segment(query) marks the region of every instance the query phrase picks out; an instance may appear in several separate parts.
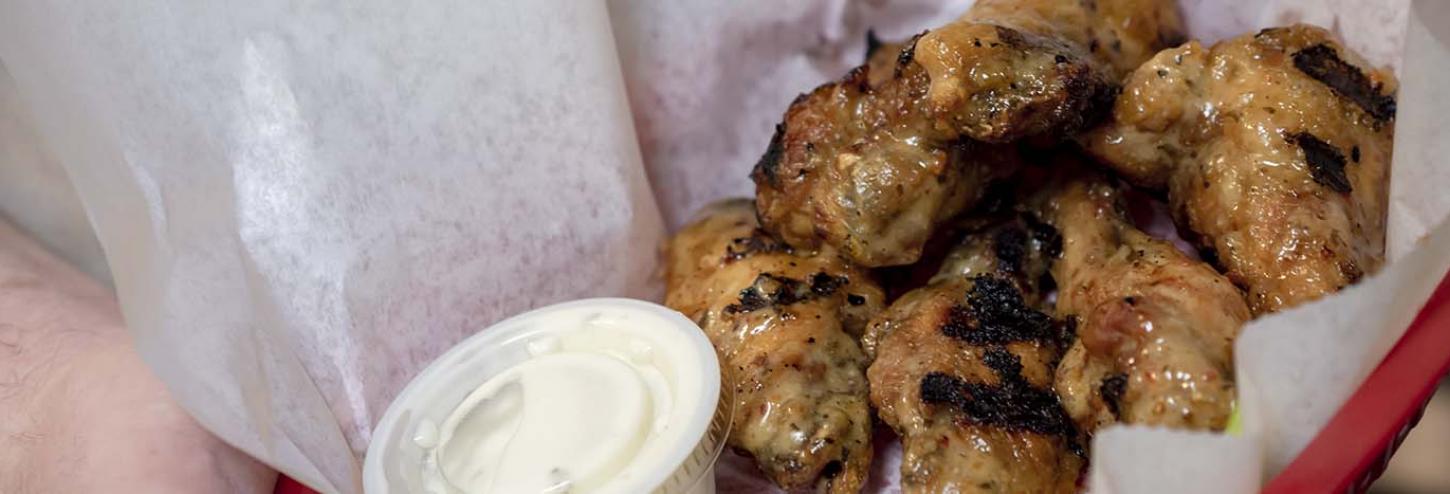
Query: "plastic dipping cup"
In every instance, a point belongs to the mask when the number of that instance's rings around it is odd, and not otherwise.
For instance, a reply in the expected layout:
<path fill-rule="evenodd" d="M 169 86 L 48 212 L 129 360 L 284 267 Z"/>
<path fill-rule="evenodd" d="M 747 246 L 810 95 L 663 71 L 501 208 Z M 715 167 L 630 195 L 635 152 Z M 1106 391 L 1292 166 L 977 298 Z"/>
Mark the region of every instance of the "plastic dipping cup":
<path fill-rule="evenodd" d="M 728 387 L 721 387 L 721 371 L 713 347 L 695 324 L 674 310 L 639 300 L 606 298 L 581 300 L 545 307 L 504 320 L 459 343 L 419 373 L 394 400 L 376 427 L 363 467 L 364 489 L 368 494 L 597 493 L 670 493 L 711 494 L 715 491 L 713 468 L 728 432 L 731 411 Z"/>

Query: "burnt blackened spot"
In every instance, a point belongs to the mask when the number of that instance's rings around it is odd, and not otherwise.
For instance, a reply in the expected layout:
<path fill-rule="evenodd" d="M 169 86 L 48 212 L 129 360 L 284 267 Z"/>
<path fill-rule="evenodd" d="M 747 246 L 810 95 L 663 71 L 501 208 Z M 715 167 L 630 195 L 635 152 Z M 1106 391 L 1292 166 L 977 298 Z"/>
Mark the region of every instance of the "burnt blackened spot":
<path fill-rule="evenodd" d="M 1028 237 L 1026 232 L 1014 225 L 1010 225 L 997 230 L 993 236 L 992 244 L 993 252 L 996 257 L 999 270 L 1008 273 L 1022 273 L 1024 259 L 1026 255 Z"/>
<path fill-rule="evenodd" d="M 749 236 L 732 239 L 731 243 L 726 246 L 725 260 L 727 263 L 737 261 L 757 253 L 780 252 L 792 252 L 788 245 L 776 240 L 763 230 L 757 228 Z"/>
<path fill-rule="evenodd" d="M 804 299 L 809 296 L 809 289 L 801 281 L 768 273 L 761 273 L 754 281 L 751 286 L 740 291 L 738 303 L 726 306 L 725 312 L 730 314 L 750 312 L 772 306 L 790 305 Z"/>
<path fill-rule="evenodd" d="M 970 311 L 967 307 L 959 305 L 955 305 L 949 308 L 944 322 L 941 327 L 941 331 L 947 336 L 968 341 L 973 332 L 973 323 Z"/>
<path fill-rule="evenodd" d="M 932 372 L 923 377 L 920 383 L 920 394 L 924 403 L 949 406 L 964 414 L 968 420 L 978 424 L 1012 430 L 1023 430 L 1037 433 L 1066 435 L 1072 431 L 1071 426 L 1054 393 L 1034 387 L 1019 379 L 1006 380 L 996 387 L 967 381 L 944 373 Z"/>
<path fill-rule="evenodd" d="M 1352 161 L 1356 163 L 1360 162 L 1360 147 L 1356 145 L 1351 147 L 1351 154 L 1350 156 Z"/>
<path fill-rule="evenodd" d="M 1056 228 L 1042 220 L 1035 214 L 1027 213 L 1022 215 L 1034 241 L 1038 243 L 1037 247 L 1046 258 L 1056 258 L 1060 256 L 1062 249 L 1062 238 Z"/>
<path fill-rule="evenodd" d="M 1124 394 L 1127 381 L 1127 375 L 1120 373 L 1109 376 L 1102 380 L 1099 387 L 1100 394 L 1108 408 L 1115 417 L 1121 417 L 1121 401 Z"/>
<path fill-rule="evenodd" d="M 730 314 L 751 312 L 765 307 L 769 304 L 766 296 L 754 286 L 742 290 L 739 294 L 739 298 L 737 303 L 726 306 L 725 312 Z"/>
<path fill-rule="evenodd" d="M 998 375 L 1000 379 L 1004 382 L 1021 378 L 1022 365 L 1019 358 L 1014 354 L 1002 347 L 993 347 L 987 349 L 983 355 L 983 362 Z"/>
<path fill-rule="evenodd" d="M 902 67 L 907 65 L 914 60 L 914 52 L 918 41 L 929 31 L 923 31 L 915 35 L 906 42 L 898 55 L 897 62 L 896 75 L 900 77 L 900 72 Z"/>
<path fill-rule="evenodd" d="M 764 183 L 774 187 L 780 187 L 777 173 L 783 156 L 783 150 L 784 124 L 778 124 L 765 152 L 753 169 L 751 177 L 758 184 Z"/>
<path fill-rule="evenodd" d="M 847 301 L 849 305 L 856 306 L 860 306 L 865 304 L 866 300 L 863 296 L 856 294 L 847 294 Z"/>
<path fill-rule="evenodd" d="M 820 473 L 821 478 L 832 479 L 842 473 L 844 467 L 842 462 L 838 460 L 832 460 L 824 465 Z"/>
<path fill-rule="evenodd" d="M 1027 306 L 1021 294 L 1011 281 L 987 275 L 973 277 L 973 286 L 967 297 L 967 305 L 956 305 L 950 308 L 941 327 L 941 331 L 948 336 L 959 339 L 973 345 L 996 345 L 1019 341 L 1035 340 L 1044 341 L 1055 340 L 1057 336 L 1052 319 L 1045 314 Z"/>
<path fill-rule="evenodd" d="M 920 384 L 920 394 L 923 402 L 930 404 L 953 404 L 960 399 L 966 399 L 962 395 L 966 393 L 965 387 L 967 383 L 960 379 L 941 372 L 932 372 L 924 376 Z"/>
<path fill-rule="evenodd" d="M 868 61 L 884 44 L 874 31 L 874 29 L 868 29 L 866 33 L 866 46 L 865 59 Z"/>
<path fill-rule="evenodd" d="M 1054 62 L 1059 65 L 1068 63 L 1069 59 L 1065 56 L 1060 54 L 1054 55 Z"/>
<path fill-rule="evenodd" d="M 967 298 L 970 316 L 977 324 L 976 330 L 968 333 L 964 339 L 973 344 L 1000 343 L 1051 338 L 1053 322 L 1049 316 L 1026 305 L 1020 292 L 1009 280 L 983 275 L 973 278 L 973 286 Z"/>
<path fill-rule="evenodd" d="M 769 307 L 780 308 L 830 295 L 849 281 L 845 278 L 833 276 L 823 272 L 818 272 L 810 277 L 809 281 L 804 281 L 768 273 L 760 273 L 749 288 L 741 290 L 737 303 L 726 306 L 724 310 L 728 314 L 746 313 Z"/>
<path fill-rule="evenodd" d="M 1293 64 L 1300 71 L 1331 88 L 1334 92 L 1347 99 L 1362 109 L 1379 123 L 1388 122 L 1394 118 L 1396 111 L 1396 103 L 1392 95 L 1381 94 L 1379 90 L 1361 70 L 1341 59 L 1333 48 L 1325 44 L 1317 44 L 1293 53 Z"/>
<path fill-rule="evenodd" d="M 1350 193 L 1352 188 L 1345 171 L 1346 159 L 1339 149 L 1319 139 L 1311 134 L 1302 132 L 1289 137 L 1290 142 L 1295 144 L 1303 151 L 1314 181 L 1336 192 L 1343 193 Z"/>
<path fill-rule="evenodd" d="M 1278 33 L 1287 30 L 1282 27 L 1271 27 L 1262 29 L 1255 34 L 1255 38 L 1258 39 L 1274 35 Z"/>
<path fill-rule="evenodd" d="M 848 283 L 848 279 L 844 277 L 834 276 L 824 272 L 818 272 L 811 277 L 810 282 L 811 292 L 816 296 L 821 297 L 830 295 L 836 291 L 839 287 Z"/>

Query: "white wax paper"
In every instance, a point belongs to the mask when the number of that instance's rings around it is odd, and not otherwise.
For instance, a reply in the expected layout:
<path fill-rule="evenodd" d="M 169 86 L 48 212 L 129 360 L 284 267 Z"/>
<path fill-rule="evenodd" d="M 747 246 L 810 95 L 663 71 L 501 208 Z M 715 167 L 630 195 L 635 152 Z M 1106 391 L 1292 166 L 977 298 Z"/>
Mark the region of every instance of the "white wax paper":
<path fill-rule="evenodd" d="M 752 191 L 746 176 L 790 99 L 860 62 L 868 27 L 890 41 L 942 23 L 964 11 L 970 0 L 731 2 L 725 0 L 578 2 L 440 1 L 408 6 L 381 0 L 338 2 L 123 0 L 105 2 L 17 0 L 0 3 L 0 59 L 14 83 L 0 82 L 0 138 L 7 160 L 63 165 L 103 245 L 127 319 L 145 357 L 189 410 L 219 436 L 309 485 L 330 492 L 358 492 L 358 460 L 373 422 L 412 374 L 456 341 L 498 319 L 534 306 L 576 297 L 611 295 L 657 298 L 656 253 L 665 225 L 678 226 L 699 204 Z M 1397 68 L 1402 77 L 1390 219 L 1392 264 L 1360 287 L 1252 324 L 1237 346 L 1246 436 L 1235 438 L 1122 427 L 1103 433 L 1096 444 L 1092 485 L 1097 491 L 1146 492 L 1192 487 L 1214 478 L 1225 489 L 1247 488 L 1287 464 L 1384 355 L 1450 264 L 1450 229 L 1442 226 L 1450 201 L 1439 189 L 1450 177 L 1440 162 L 1450 145 L 1435 117 L 1450 112 L 1447 2 L 1317 0 L 1184 0 L 1191 34 L 1212 40 L 1298 19 L 1332 27 L 1371 61 Z M 755 492 L 766 487 L 746 461 L 727 457 L 718 473 L 722 492 Z M 75 225 L 74 208 L 38 208 L 0 201 L 0 208 L 24 224 Z M 894 492 L 899 448 L 882 431 L 870 491 Z M 65 185 L 50 173 L 19 173 L 0 192 Z M 84 237 L 61 245 L 85 258 Z M 17 154 L 14 142 L 36 146 Z"/>

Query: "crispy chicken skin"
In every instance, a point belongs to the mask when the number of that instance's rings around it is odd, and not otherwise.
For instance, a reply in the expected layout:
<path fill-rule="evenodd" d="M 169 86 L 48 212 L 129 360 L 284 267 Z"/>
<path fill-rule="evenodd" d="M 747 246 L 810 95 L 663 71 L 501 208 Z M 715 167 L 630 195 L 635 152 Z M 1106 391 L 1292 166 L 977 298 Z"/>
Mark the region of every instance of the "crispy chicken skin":
<path fill-rule="evenodd" d="M 1057 140 L 1091 124 L 1108 111 L 1121 71 L 1180 38 L 1177 11 L 1170 0 L 1029 0 L 1025 1 L 981 0 L 960 20 L 881 51 L 843 78 L 800 96 L 791 104 L 751 177 L 757 185 L 757 206 L 765 228 L 794 247 L 809 249 L 828 244 L 859 265 L 873 267 L 912 264 L 935 228 L 979 199 L 985 184 L 1012 172 L 1017 161 L 1012 148 L 1003 144 L 1025 138 Z"/>
<path fill-rule="evenodd" d="M 1052 270 L 1058 289 L 1056 311 L 1059 317 L 1075 325 L 1077 338 L 1056 370 L 1055 386 L 1065 408 L 1082 431 L 1089 433 L 1112 422 L 1217 430 L 1224 428 L 1233 404 L 1232 343 L 1244 323 L 1252 317 L 1242 295 L 1227 279 L 1205 263 L 1190 258 L 1166 241 L 1152 238 L 1129 224 L 1118 189 L 1100 177 L 1085 172 L 1052 184 L 1037 201 L 1040 214 L 1062 234 L 1062 253 Z"/>
<path fill-rule="evenodd" d="M 1089 152 L 1139 186 L 1166 191 L 1178 224 L 1195 234 L 1196 240 L 1236 284 L 1247 290 L 1251 308 L 1259 315 L 1306 302 L 1351 284 L 1383 264 L 1388 178 L 1393 133 L 1395 80 L 1388 71 L 1375 70 L 1321 28 L 1297 25 L 1234 38 L 1206 49 L 1195 41 L 1158 54 L 1129 77 L 1107 124 L 1082 138 Z"/>
<path fill-rule="evenodd" d="M 1039 222 L 1016 218 L 968 234 L 930 284 L 906 294 L 870 323 L 867 337 L 876 356 L 867 373 L 879 417 L 897 431 L 903 440 L 902 492 L 961 492 L 965 493 L 1074 492 L 1084 460 L 1072 426 L 1052 391 L 1053 368 L 1062 352 L 1062 328 L 1046 314 L 1034 308 L 1042 299 L 1041 280 L 1057 242 L 1055 232 Z"/>
<path fill-rule="evenodd" d="M 1013 28 L 1017 30 L 1061 38 L 1086 51 L 1090 56 L 1105 63 L 1116 81 L 1133 70 L 1161 50 L 1184 43 L 1183 25 L 1175 2 L 1159 0 L 1062 1 L 1058 0 L 981 0 L 976 3 L 966 17 Z"/>
<path fill-rule="evenodd" d="M 867 362 L 857 340 L 867 321 L 883 307 L 883 293 L 866 274 L 830 254 L 803 255 L 759 231 L 751 202 L 744 199 L 708 205 L 700 218 L 677 234 L 667 246 L 667 305 L 695 320 L 715 345 L 726 373 L 726 385 L 733 386 L 736 403 L 728 444 L 753 458 L 768 478 L 785 489 L 835 493 L 855 493 L 862 488 L 872 458 L 870 413 L 864 372 Z"/>

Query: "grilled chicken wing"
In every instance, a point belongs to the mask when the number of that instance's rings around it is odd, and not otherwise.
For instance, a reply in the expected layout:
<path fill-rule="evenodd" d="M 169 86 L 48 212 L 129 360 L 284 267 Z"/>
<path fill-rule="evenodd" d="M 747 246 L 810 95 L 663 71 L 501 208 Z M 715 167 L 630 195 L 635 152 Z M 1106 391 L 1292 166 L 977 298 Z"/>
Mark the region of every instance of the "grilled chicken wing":
<path fill-rule="evenodd" d="M 1040 283 L 1058 243 L 1053 229 L 1028 218 L 1018 218 L 967 235 L 931 284 L 908 293 L 870 323 L 867 336 L 874 360 L 867 373 L 873 401 L 882 419 L 899 432 L 904 445 L 901 478 L 903 492 L 1074 492 L 1083 461 L 1072 426 L 1052 390 L 1053 368 L 1062 351 L 1062 328 L 1035 307 L 1043 298 Z"/>
<path fill-rule="evenodd" d="M 1196 234 L 1198 242 L 1234 282 L 1247 290 L 1253 312 L 1263 314 L 1306 302 L 1353 283 L 1383 263 L 1388 170 L 1393 136 L 1395 79 L 1386 71 L 1374 70 L 1320 28 L 1298 25 L 1230 39 L 1207 49 L 1194 42 L 1160 53 L 1130 76 L 1107 125 L 1082 138 L 1089 152 L 1140 186 L 1166 190 L 1179 224 Z"/>
<path fill-rule="evenodd" d="M 765 228 L 795 247 L 813 249 L 825 243 L 860 265 L 872 267 L 915 263 L 933 228 L 976 202 L 985 183 L 1012 171 L 1016 162 L 1012 148 L 994 144 L 1025 138 L 1057 139 L 1088 125 L 1108 110 L 1121 71 L 1180 38 L 1178 13 L 1170 0 L 981 0 L 960 20 L 916 37 L 902 46 L 894 64 L 886 57 L 876 56 L 841 80 L 820 87 L 794 100 L 752 175 L 757 187 L 757 205 Z"/>
<path fill-rule="evenodd" d="M 1189 258 L 1166 241 L 1152 238 L 1129 224 L 1117 189 L 1099 177 L 1086 174 L 1051 185 L 1039 205 L 1041 216 L 1056 227 L 1062 236 L 1062 253 L 1052 270 L 1059 289 L 1055 307 L 1059 317 L 1075 323 L 1077 337 L 1057 369 L 1055 385 L 1064 407 L 1085 433 L 1114 422 L 1219 430 L 1225 426 L 1233 404 L 1232 343 L 1242 325 L 1252 317 L 1242 295 L 1226 278 L 1204 263 Z"/>
<path fill-rule="evenodd" d="M 871 421 L 864 370 L 867 362 L 857 340 L 868 319 L 883 307 L 883 293 L 865 274 L 830 254 L 801 255 L 759 231 L 751 202 L 743 199 L 708 206 L 700 219 L 680 231 L 668 245 L 666 304 L 694 319 L 714 343 L 726 372 L 726 384 L 734 387 L 736 405 L 728 444 L 753 457 L 765 474 L 783 488 L 835 493 L 859 492 L 871 462 Z"/>

